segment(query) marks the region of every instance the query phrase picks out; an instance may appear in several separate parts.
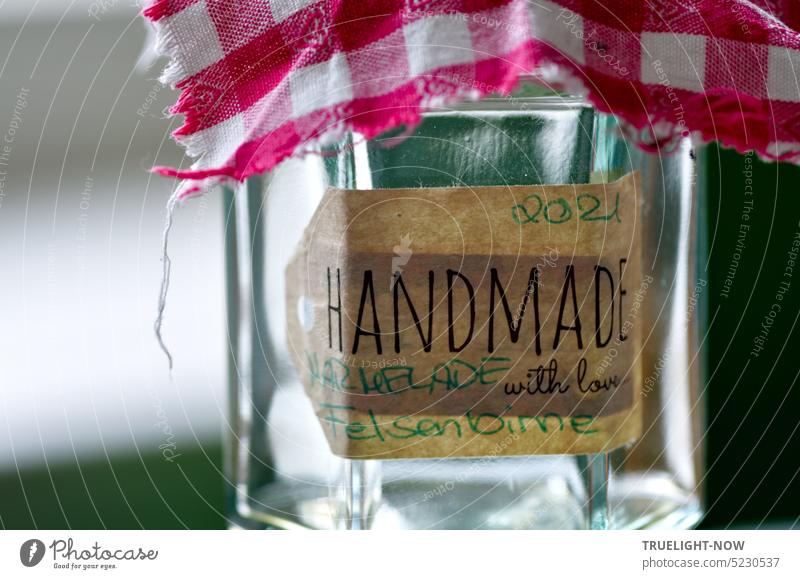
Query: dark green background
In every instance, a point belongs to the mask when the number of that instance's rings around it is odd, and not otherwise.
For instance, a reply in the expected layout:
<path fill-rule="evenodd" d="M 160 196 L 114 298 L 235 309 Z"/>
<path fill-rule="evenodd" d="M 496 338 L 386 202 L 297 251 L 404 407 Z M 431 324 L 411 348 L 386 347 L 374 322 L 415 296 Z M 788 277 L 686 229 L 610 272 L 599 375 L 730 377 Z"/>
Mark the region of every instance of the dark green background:
<path fill-rule="evenodd" d="M 706 484 L 708 514 L 702 525 L 707 528 L 733 527 L 797 526 L 800 507 L 798 420 L 800 401 L 796 384 L 800 367 L 800 343 L 796 326 L 800 309 L 800 268 L 782 305 L 783 309 L 771 329 L 766 347 L 758 359 L 749 356 L 762 319 L 767 314 L 782 276 L 792 238 L 800 229 L 800 167 L 753 162 L 754 206 L 745 244 L 729 298 L 719 296 L 737 243 L 744 199 L 743 174 L 745 157 L 710 146 L 703 161 L 708 192 L 701 222 L 707 229 L 707 255 L 699 265 L 701 277 L 708 279 L 708 332 L 705 342 L 709 354 L 707 402 L 711 427 L 707 436 L 708 470 Z M 226 525 L 223 513 L 224 479 L 221 473 L 221 444 L 188 450 L 174 463 L 165 462 L 160 455 L 115 457 L 106 460 L 0 474 L 0 526 L 22 530 L 28 528 L 222 528 Z"/>
<path fill-rule="evenodd" d="M 792 240 L 800 230 L 800 169 L 794 166 L 753 162 L 754 201 L 741 259 L 728 298 L 721 297 L 720 293 L 736 249 L 744 204 L 744 171 L 748 163 L 743 156 L 713 147 L 708 150 L 706 166 L 708 187 L 706 224 L 708 231 L 709 324 L 707 342 L 709 361 L 708 409 L 709 413 L 707 500 L 709 510 L 703 526 L 712 528 L 734 524 L 752 526 L 765 525 L 788 526 L 797 524 L 800 513 L 800 456 L 798 452 L 798 410 L 800 406 L 797 383 L 800 366 L 800 342 L 796 325 L 800 311 L 800 267 L 796 268 L 790 290 L 782 302 L 783 309 L 771 328 L 765 348 L 756 359 L 750 356 L 761 322 L 775 301 L 774 297 L 784 273 Z"/>

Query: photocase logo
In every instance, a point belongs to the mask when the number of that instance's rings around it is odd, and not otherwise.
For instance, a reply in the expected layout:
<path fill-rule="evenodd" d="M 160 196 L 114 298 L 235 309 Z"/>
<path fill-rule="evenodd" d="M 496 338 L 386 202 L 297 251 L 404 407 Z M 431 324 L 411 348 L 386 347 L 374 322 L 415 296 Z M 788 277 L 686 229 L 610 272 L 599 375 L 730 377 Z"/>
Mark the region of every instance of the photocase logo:
<path fill-rule="evenodd" d="M 23 565 L 27 567 L 33 567 L 40 563 L 44 556 L 46 549 L 44 543 L 37 539 L 32 539 L 24 542 L 20 549 L 20 559 Z"/>

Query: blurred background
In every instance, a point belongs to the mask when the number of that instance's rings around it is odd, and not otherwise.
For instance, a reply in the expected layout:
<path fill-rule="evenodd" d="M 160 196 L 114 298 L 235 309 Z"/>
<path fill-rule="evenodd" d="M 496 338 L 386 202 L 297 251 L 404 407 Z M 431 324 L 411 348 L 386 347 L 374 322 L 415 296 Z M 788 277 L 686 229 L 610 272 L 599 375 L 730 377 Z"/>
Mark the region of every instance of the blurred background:
<path fill-rule="evenodd" d="M 178 166 L 190 163 L 168 136 L 177 124 L 164 115 L 177 96 L 157 82 L 160 66 L 141 57 L 148 35 L 134 0 L 0 0 L 0 307 L 0 528 L 223 528 L 222 432 L 226 421 L 226 352 L 222 199 L 216 195 L 194 200 L 178 211 L 170 243 L 173 271 L 164 334 L 177 363 L 171 375 L 153 333 L 161 271 L 160 253 L 166 201 L 175 183 L 147 172 L 155 164 Z M 708 414 L 706 495 L 708 511 L 703 527 L 784 528 L 800 526 L 800 441 L 798 410 L 800 268 L 796 272 L 758 358 L 750 355 L 783 276 L 793 239 L 800 233 L 800 168 L 766 163 L 711 146 L 700 155 L 704 190 L 700 224 L 706 230 L 707 248 L 699 258 L 700 277 L 707 280 Z M 745 181 L 751 170 L 755 194 L 747 234 L 741 237 Z"/>

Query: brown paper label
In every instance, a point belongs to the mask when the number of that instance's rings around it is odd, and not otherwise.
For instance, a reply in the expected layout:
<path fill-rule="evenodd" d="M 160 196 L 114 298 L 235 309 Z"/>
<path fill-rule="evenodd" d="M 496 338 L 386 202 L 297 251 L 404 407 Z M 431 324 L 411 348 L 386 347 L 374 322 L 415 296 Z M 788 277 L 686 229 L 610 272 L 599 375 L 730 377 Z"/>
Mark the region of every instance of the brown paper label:
<path fill-rule="evenodd" d="M 372 459 L 536 454 L 582 454 L 611 450 L 640 436 L 640 339 L 636 319 L 641 278 L 638 205 L 641 194 L 637 172 L 609 184 L 374 190 L 329 189 L 306 230 L 301 244 L 287 269 L 288 331 L 292 357 L 333 452 L 344 457 Z"/>

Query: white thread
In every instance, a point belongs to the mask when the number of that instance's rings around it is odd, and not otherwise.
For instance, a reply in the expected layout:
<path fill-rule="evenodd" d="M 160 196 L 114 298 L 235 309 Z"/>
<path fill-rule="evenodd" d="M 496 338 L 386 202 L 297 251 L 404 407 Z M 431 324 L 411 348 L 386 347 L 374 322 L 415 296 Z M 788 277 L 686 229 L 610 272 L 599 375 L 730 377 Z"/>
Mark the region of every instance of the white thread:
<path fill-rule="evenodd" d="M 168 254 L 168 245 L 170 232 L 173 224 L 173 215 L 180 199 L 181 188 L 179 188 L 172 195 L 167 204 L 167 215 L 162 240 L 162 276 L 158 303 L 157 316 L 154 325 L 154 330 L 159 346 L 166 356 L 169 364 L 170 378 L 172 374 L 173 364 L 173 359 L 170 351 L 163 339 L 162 331 L 167 295 L 169 290 L 171 267 L 171 261 Z"/>

